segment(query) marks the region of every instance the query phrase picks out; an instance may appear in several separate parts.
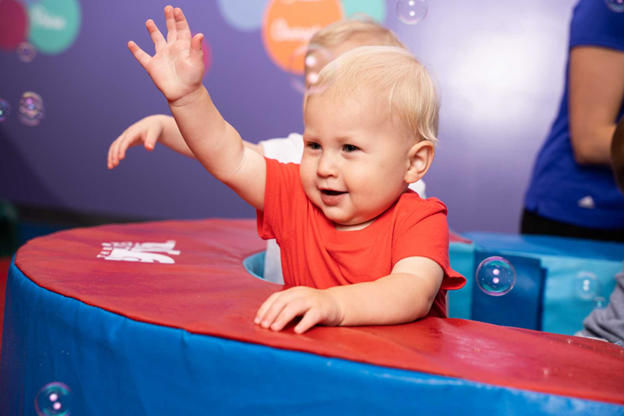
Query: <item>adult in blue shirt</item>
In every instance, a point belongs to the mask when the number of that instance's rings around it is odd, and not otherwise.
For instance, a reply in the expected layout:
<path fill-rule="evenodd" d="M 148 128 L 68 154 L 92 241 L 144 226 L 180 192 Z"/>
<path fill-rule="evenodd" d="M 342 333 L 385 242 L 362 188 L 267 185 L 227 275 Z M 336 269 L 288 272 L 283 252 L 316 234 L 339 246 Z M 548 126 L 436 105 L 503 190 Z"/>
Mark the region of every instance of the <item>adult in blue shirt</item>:
<path fill-rule="evenodd" d="M 610 147 L 617 123 L 622 117 L 624 110 L 624 13 L 615 12 L 602 0 L 580 0 L 574 10 L 571 26 L 565 91 L 557 117 L 536 161 L 531 182 L 526 196 L 521 231 L 526 234 L 541 234 L 615 241 L 624 241 L 624 196 L 618 192 L 610 165 Z"/>
<path fill-rule="evenodd" d="M 624 269 L 615 276 L 616 285 L 610 297 L 609 302 L 606 308 L 597 308 L 588 316 L 583 321 L 584 329 L 576 333 L 577 336 L 596 338 L 616 343 L 624 348 Z M 612 165 L 616 183 L 624 196 L 624 117 L 619 123 L 612 141 L 611 150 Z"/>

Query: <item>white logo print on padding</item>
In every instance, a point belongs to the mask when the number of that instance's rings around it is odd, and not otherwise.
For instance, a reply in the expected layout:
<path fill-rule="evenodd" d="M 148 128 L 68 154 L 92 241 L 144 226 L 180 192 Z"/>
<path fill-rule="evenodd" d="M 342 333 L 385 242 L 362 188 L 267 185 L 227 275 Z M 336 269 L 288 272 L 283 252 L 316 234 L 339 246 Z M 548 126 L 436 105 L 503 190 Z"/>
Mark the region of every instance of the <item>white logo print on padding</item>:
<path fill-rule="evenodd" d="M 578 201 L 578 206 L 582 208 L 593 209 L 595 208 L 595 204 L 593 198 L 589 195 L 584 197 Z"/>
<path fill-rule="evenodd" d="M 122 242 L 112 242 L 102 243 L 102 250 L 96 258 L 102 258 L 106 260 L 121 261 L 155 263 L 172 264 L 176 262 L 169 256 L 180 255 L 180 250 L 174 250 L 176 240 L 169 240 L 164 243 L 158 243 L 148 242 L 144 243 Z"/>

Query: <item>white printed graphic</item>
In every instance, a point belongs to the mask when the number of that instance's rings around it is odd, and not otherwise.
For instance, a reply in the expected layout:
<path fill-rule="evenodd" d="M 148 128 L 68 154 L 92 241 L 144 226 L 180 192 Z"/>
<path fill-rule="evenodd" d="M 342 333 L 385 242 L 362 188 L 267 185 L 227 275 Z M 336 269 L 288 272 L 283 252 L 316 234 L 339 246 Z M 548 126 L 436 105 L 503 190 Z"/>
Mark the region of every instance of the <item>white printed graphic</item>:
<path fill-rule="evenodd" d="M 312 36 L 323 27 L 319 25 L 314 25 L 310 27 L 290 26 L 287 20 L 283 18 L 277 18 L 272 22 L 270 33 L 272 39 L 276 42 L 295 41 L 304 42 L 308 42 Z"/>
<path fill-rule="evenodd" d="M 595 204 L 593 199 L 591 196 L 588 196 L 584 197 L 578 201 L 578 206 L 582 208 L 593 209 L 595 208 Z"/>
<path fill-rule="evenodd" d="M 46 29 L 52 30 L 56 30 L 60 31 L 65 29 L 67 24 L 66 19 L 62 16 L 58 16 L 53 14 L 49 11 L 42 5 L 36 5 L 30 8 L 30 17 L 33 23 L 38 25 Z"/>
<path fill-rule="evenodd" d="M 122 242 L 118 242 L 102 243 L 102 250 L 96 258 L 102 258 L 106 260 L 153 263 L 172 264 L 176 262 L 169 256 L 180 255 L 180 250 L 174 250 L 176 240 L 169 240 L 164 243 L 158 243 L 148 242 L 144 243 Z"/>

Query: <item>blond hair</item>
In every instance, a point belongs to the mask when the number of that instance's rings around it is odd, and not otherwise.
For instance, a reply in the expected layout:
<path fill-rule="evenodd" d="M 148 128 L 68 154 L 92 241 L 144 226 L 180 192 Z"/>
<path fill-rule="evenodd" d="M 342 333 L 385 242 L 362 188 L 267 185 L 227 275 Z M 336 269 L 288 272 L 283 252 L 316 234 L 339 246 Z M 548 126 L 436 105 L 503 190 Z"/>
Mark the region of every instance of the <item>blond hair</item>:
<path fill-rule="evenodd" d="M 369 17 L 363 14 L 359 14 L 357 18 L 353 18 L 340 21 L 331 24 L 323 28 L 314 34 L 308 43 L 327 48 L 332 48 L 350 39 L 351 37 L 360 35 L 366 38 L 362 45 L 394 46 L 406 49 L 404 45 L 399 40 L 395 33 L 379 24 Z"/>
<path fill-rule="evenodd" d="M 363 46 L 347 52 L 323 68 L 314 87 L 316 94 L 308 94 L 306 101 L 311 97 L 331 94 L 343 99 L 353 95 L 357 91 L 366 90 L 373 97 L 387 97 L 391 116 L 397 119 L 400 125 L 409 134 L 419 140 L 427 140 L 435 144 L 437 140 L 439 113 L 438 99 L 433 81 L 424 67 L 413 55 L 403 48 L 386 46 Z"/>

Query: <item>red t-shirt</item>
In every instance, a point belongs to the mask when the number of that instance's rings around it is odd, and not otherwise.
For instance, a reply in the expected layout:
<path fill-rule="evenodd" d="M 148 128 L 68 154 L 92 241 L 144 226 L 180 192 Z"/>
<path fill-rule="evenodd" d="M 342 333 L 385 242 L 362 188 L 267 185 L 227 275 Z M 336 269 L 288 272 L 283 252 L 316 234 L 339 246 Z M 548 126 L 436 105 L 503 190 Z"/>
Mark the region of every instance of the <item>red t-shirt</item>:
<path fill-rule="evenodd" d="M 373 281 L 390 274 L 394 265 L 401 259 L 414 256 L 430 258 L 438 263 L 444 271 L 443 281 L 428 316 L 446 317 L 446 290 L 462 288 L 467 280 L 449 266 L 449 233 L 446 218 L 447 210 L 444 204 L 436 198 L 422 199 L 413 191 L 406 192 L 388 209 L 366 228 L 354 231 L 337 231 L 334 225 L 306 196 L 300 181 L 299 164 L 283 164 L 265 157 L 267 168 L 264 211 L 257 211 L 257 226 L 259 236 L 264 239 L 276 239 L 281 249 L 281 260 L 285 285 L 293 286 L 305 286 L 322 289 L 342 285 Z"/>

